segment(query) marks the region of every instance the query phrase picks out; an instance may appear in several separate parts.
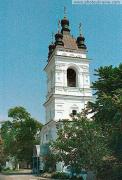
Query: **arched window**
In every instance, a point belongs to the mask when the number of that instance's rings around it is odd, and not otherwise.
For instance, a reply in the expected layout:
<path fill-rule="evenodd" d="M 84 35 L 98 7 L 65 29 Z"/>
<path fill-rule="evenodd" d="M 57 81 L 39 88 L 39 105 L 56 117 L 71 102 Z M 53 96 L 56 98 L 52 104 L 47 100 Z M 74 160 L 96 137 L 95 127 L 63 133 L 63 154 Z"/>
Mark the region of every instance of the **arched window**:
<path fill-rule="evenodd" d="M 67 86 L 72 87 L 76 87 L 76 73 L 74 69 L 70 68 L 68 68 L 67 71 Z"/>
<path fill-rule="evenodd" d="M 77 110 L 72 110 L 72 114 L 73 116 L 77 115 Z"/>

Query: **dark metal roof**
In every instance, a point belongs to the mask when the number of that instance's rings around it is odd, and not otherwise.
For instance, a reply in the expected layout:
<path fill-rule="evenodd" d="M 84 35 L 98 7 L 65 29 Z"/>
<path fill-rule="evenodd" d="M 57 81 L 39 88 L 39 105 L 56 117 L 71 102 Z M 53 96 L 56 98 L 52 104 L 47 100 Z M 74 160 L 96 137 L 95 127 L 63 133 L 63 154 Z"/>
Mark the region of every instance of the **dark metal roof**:
<path fill-rule="evenodd" d="M 63 34 L 63 36 L 64 48 L 69 49 L 79 50 L 78 49 L 78 45 L 77 47 L 76 39 L 69 34 Z"/>

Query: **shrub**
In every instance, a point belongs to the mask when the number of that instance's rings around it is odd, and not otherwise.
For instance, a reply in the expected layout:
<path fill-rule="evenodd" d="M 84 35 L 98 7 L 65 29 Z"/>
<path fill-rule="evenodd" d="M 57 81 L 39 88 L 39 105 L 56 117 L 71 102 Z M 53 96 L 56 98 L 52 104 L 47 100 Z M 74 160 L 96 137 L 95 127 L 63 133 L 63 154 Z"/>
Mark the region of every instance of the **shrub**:
<path fill-rule="evenodd" d="M 8 167 L 6 168 L 5 166 L 4 171 L 10 171 L 10 168 Z"/>
<path fill-rule="evenodd" d="M 113 167 L 112 179 L 115 180 L 113 179 L 121 180 L 122 178 L 122 165 L 115 165 L 117 166 Z"/>
<path fill-rule="evenodd" d="M 98 172 L 98 176 L 96 176 L 100 179 L 109 180 L 121 180 L 122 178 L 122 165 L 120 164 L 114 163 L 110 162 L 112 163 L 108 162 L 106 162 L 99 168 Z"/>
<path fill-rule="evenodd" d="M 51 177 L 55 179 L 69 179 L 69 176 L 66 174 L 62 172 L 57 172 L 53 173 Z"/>

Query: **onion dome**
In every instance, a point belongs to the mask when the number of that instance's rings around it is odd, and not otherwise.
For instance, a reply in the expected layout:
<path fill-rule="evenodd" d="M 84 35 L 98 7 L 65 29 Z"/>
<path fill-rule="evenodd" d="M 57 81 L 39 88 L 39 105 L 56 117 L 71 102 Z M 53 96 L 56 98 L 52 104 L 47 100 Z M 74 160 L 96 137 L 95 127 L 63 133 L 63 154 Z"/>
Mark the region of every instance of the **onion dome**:
<path fill-rule="evenodd" d="M 64 7 L 64 17 L 61 21 L 62 30 L 61 31 L 62 35 L 64 32 L 70 32 L 69 25 L 69 21 L 66 16 L 67 12 L 66 14 L 66 7 Z"/>
<path fill-rule="evenodd" d="M 81 22 L 79 25 L 79 34 L 80 34 L 77 38 L 77 42 L 76 40 L 78 48 L 81 49 L 87 49 L 86 45 L 84 44 L 85 40 L 86 39 L 82 36 L 81 31 Z"/>
<path fill-rule="evenodd" d="M 55 48 L 55 44 L 51 43 L 53 44 L 50 44 L 48 48 L 49 48 L 48 59 L 50 57 L 53 52 Z"/>
<path fill-rule="evenodd" d="M 77 36 L 77 42 L 76 40 L 78 48 L 81 49 L 87 49 L 86 45 L 84 43 L 85 39 L 81 34 L 78 38 Z"/>
<path fill-rule="evenodd" d="M 63 36 L 62 33 L 58 32 L 59 33 L 55 34 L 55 43 L 56 47 L 57 45 L 64 46 L 63 40 Z"/>
<path fill-rule="evenodd" d="M 61 20 L 61 24 L 62 28 L 61 32 L 62 34 L 64 30 L 65 31 L 70 32 L 69 25 L 69 20 L 65 17 Z"/>

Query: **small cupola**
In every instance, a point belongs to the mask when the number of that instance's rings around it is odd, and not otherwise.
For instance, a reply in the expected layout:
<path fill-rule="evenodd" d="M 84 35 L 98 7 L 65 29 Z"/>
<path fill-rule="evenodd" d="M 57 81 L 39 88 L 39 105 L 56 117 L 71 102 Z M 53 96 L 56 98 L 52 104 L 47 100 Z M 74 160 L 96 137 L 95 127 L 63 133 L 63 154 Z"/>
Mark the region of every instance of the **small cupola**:
<path fill-rule="evenodd" d="M 55 43 L 56 47 L 57 45 L 64 46 L 63 40 L 63 36 L 62 33 L 58 32 L 59 33 L 55 34 Z"/>
<path fill-rule="evenodd" d="M 65 32 L 70 32 L 69 25 L 69 21 L 65 16 L 61 21 L 61 27 L 62 25 L 61 33 L 63 34 Z"/>
<path fill-rule="evenodd" d="M 63 35 L 60 31 L 60 20 L 58 23 L 58 31 L 55 35 L 55 43 L 56 47 L 58 44 L 60 46 L 64 46 L 63 39 Z"/>
<path fill-rule="evenodd" d="M 51 43 L 53 44 L 50 44 L 48 48 L 49 48 L 48 59 L 50 57 L 53 52 L 55 48 L 55 44 Z"/>
<path fill-rule="evenodd" d="M 81 22 L 79 25 L 79 36 L 77 37 L 77 41 L 76 42 L 79 49 L 87 49 L 86 45 L 85 44 L 85 39 L 82 34 L 81 31 Z"/>
<path fill-rule="evenodd" d="M 69 34 L 70 30 L 69 25 L 69 21 L 66 16 L 66 7 L 64 7 L 64 17 L 61 21 L 61 28 L 62 26 L 61 32 L 62 34 L 67 33 Z"/>
<path fill-rule="evenodd" d="M 52 43 L 50 44 L 48 48 L 49 50 L 48 54 L 48 58 L 50 58 L 50 57 L 53 52 L 55 48 L 55 45 L 53 41 L 53 36 L 54 36 L 52 32 Z"/>

